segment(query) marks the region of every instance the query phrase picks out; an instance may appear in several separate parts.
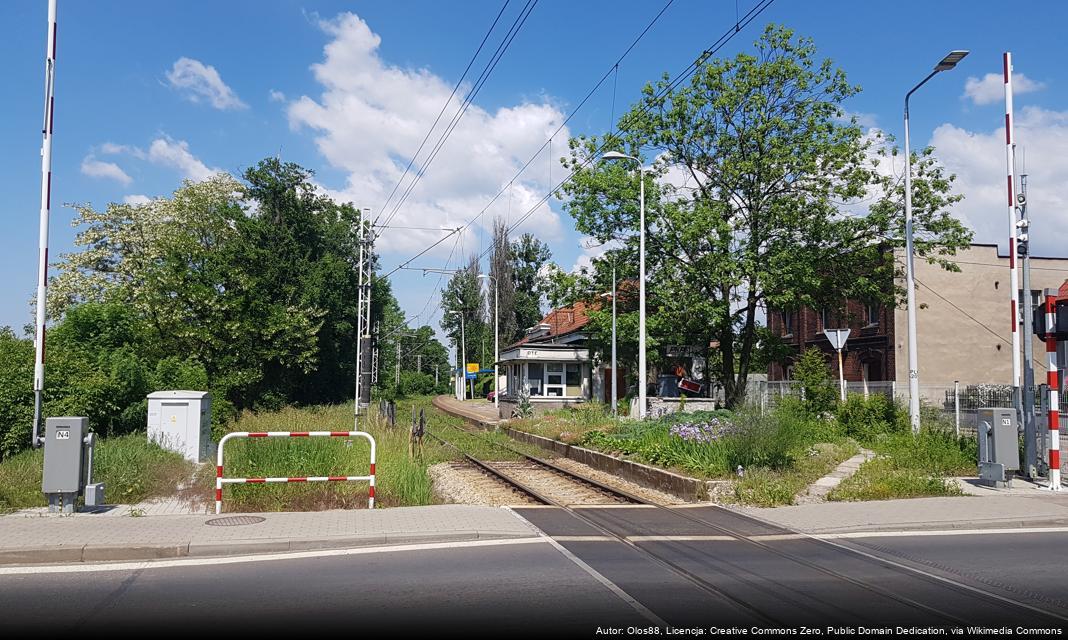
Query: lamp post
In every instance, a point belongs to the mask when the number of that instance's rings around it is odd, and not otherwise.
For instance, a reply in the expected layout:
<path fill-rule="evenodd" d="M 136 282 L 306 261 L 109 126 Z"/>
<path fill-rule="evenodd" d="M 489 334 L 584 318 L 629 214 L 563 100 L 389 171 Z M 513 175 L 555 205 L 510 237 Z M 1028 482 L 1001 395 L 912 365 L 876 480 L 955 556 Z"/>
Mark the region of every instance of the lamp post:
<path fill-rule="evenodd" d="M 913 245 L 913 224 L 911 198 L 911 166 L 909 124 L 909 97 L 935 75 L 940 72 L 953 69 L 969 52 L 964 50 L 955 50 L 946 55 L 935 67 L 933 71 L 906 94 L 904 114 L 905 193 L 906 247 L 907 256 L 906 275 L 907 301 L 907 326 L 909 349 L 909 412 L 912 431 L 918 434 L 920 427 L 920 416 L 918 370 L 918 358 Z"/>
<path fill-rule="evenodd" d="M 486 274 L 480 274 L 477 278 L 492 280 L 494 285 L 494 324 L 495 330 L 494 353 L 494 406 L 499 409 L 499 378 L 498 371 L 499 351 L 499 322 L 498 299 L 498 285 L 497 280 L 494 276 Z"/>
<path fill-rule="evenodd" d="M 460 311 L 452 311 L 448 314 L 458 315 L 460 317 L 461 335 L 461 347 L 458 355 L 461 355 L 461 362 L 458 368 L 460 375 L 466 378 L 466 373 L 465 366 L 466 362 L 465 337 L 464 332 L 463 313 Z M 463 396 L 459 398 L 461 401 L 466 394 L 466 391 L 462 391 Z M 464 389 L 467 385 L 462 385 L 460 389 Z"/>
<path fill-rule="evenodd" d="M 617 362 L 616 321 L 617 317 L 616 308 L 617 288 L 616 265 L 616 260 L 612 259 L 612 290 L 611 294 L 601 294 L 601 297 L 610 296 L 612 300 L 612 328 L 611 351 L 611 394 L 612 414 L 614 419 L 618 419 L 617 396 L 617 385 L 618 377 Z"/>
<path fill-rule="evenodd" d="M 639 268 L 639 320 L 638 373 L 639 377 L 638 384 L 639 401 L 638 414 L 639 419 L 644 419 L 646 415 L 647 390 L 646 386 L 646 303 L 645 282 L 646 278 L 645 269 L 645 220 L 644 167 L 639 158 L 614 151 L 610 151 L 602 155 L 602 160 L 610 161 L 619 160 L 632 160 L 638 165 L 640 182 L 640 217 L 639 221 L 640 231 Z"/>

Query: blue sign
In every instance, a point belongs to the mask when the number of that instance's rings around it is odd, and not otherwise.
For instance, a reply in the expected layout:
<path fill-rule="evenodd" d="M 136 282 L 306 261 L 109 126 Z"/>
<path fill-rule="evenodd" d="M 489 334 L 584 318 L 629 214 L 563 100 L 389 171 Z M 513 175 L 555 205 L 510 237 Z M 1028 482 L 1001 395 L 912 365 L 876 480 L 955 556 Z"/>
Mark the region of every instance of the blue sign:
<path fill-rule="evenodd" d="M 475 373 L 466 373 L 465 376 L 466 379 L 473 380 L 477 378 L 477 374 Z"/>

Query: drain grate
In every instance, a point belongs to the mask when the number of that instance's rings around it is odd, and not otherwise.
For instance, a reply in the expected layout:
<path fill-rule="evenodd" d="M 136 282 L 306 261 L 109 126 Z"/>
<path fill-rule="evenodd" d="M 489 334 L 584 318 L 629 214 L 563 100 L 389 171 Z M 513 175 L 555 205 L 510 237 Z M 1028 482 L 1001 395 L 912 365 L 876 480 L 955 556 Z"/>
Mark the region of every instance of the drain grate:
<path fill-rule="evenodd" d="M 265 517 L 253 516 L 232 516 L 228 517 L 215 518 L 207 521 L 205 524 L 212 526 L 237 526 L 257 524 L 264 521 Z"/>

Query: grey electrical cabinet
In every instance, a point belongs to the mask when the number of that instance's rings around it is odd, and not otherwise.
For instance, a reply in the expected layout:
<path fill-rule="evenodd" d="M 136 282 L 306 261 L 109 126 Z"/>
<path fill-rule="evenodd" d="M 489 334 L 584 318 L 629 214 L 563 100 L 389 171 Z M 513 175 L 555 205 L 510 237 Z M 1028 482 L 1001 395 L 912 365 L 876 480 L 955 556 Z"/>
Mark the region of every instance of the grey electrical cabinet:
<path fill-rule="evenodd" d="M 209 393 L 201 391 L 172 390 L 155 392 L 148 394 L 148 439 L 162 447 L 179 453 L 192 462 L 202 462 L 210 459 L 212 452 L 211 429 L 211 398 Z"/>
<path fill-rule="evenodd" d="M 84 417 L 57 417 L 45 419 L 44 467 L 42 489 L 45 494 L 78 494 L 83 490 L 85 478 L 86 452 L 83 446 L 83 440 L 88 431 L 88 419 Z"/>
<path fill-rule="evenodd" d="M 980 480 L 988 484 L 1005 485 L 1011 481 L 1012 472 L 1020 469 L 1019 450 L 1019 434 L 1016 411 L 1012 408 L 980 408 L 978 416 L 979 464 Z"/>

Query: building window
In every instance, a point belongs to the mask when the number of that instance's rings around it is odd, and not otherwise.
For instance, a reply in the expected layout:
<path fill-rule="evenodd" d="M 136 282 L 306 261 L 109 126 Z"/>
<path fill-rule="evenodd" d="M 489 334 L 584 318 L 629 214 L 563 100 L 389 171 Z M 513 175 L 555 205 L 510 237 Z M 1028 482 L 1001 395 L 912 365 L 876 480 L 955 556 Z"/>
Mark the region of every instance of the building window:
<path fill-rule="evenodd" d="M 547 374 L 546 378 L 545 393 L 548 396 L 560 397 L 564 396 L 563 373 L 564 367 L 563 363 L 555 362 L 557 363 L 548 363 L 545 365 Z"/>
<path fill-rule="evenodd" d="M 781 317 L 783 328 L 783 335 L 790 335 L 793 333 L 792 320 L 792 313 L 788 311 L 781 312 Z"/>
<path fill-rule="evenodd" d="M 544 365 L 541 363 L 533 362 L 527 364 L 527 387 L 529 395 L 533 397 L 543 395 Z"/>
<path fill-rule="evenodd" d="M 877 303 L 869 303 L 866 307 L 866 322 L 868 326 L 879 325 L 879 319 L 880 305 Z"/>
<path fill-rule="evenodd" d="M 830 315 L 827 308 L 823 308 L 820 312 L 820 318 L 821 326 L 823 330 L 827 330 L 829 326 L 828 322 L 830 318 Z"/>
<path fill-rule="evenodd" d="M 582 390 L 582 371 L 581 364 L 577 363 L 568 363 L 565 368 L 565 373 L 566 395 L 569 397 L 579 397 L 583 395 Z"/>

